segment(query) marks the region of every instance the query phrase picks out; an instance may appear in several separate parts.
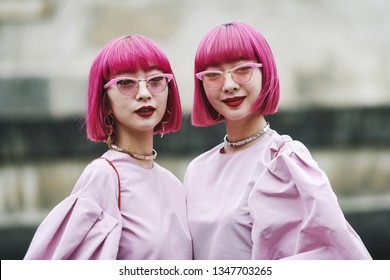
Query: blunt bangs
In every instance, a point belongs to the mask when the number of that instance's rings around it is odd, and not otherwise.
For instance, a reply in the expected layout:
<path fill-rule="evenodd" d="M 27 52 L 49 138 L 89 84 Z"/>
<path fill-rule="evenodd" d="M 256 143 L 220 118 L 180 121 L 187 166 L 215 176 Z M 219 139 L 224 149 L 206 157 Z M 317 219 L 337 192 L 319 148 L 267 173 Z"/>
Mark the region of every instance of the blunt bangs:
<path fill-rule="evenodd" d="M 127 72 L 135 72 L 139 70 L 145 71 L 149 71 L 152 69 L 158 69 L 166 73 L 171 73 L 172 71 L 167 57 L 157 45 L 149 39 L 140 35 L 127 36 L 122 37 L 112 42 L 112 44 L 108 49 L 104 59 L 103 65 L 104 69 L 103 72 L 104 78 L 108 81 L 117 75 Z"/>
<path fill-rule="evenodd" d="M 106 141 L 106 136 L 104 118 L 107 114 L 108 106 L 108 101 L 106 97 L 104 86 L 110 79 L 117 75 L 128 72 L 136 72 L 139 70 L 146 72 L 153 69 L 157 69 L 165 73 L 169 73 L 173 74 L 169 60 L 161 48 L 154 42 L 148 38 L 142 35 L 134 34 L 136 35 L 124 36 L 112 40 L 106 44 L 96 57 L 91 66 L 88 82 L 88 100 L 86 118 L 87 135 L 89 140 L 96 141 Z M 161 122 L 154 127 L 154 133 L 167 133 L 179 130 L 182 122 L 182 113 L 179 93 L 175 78 L 168 84 L 168 96 L 166 112 L 162 120 L 164 127 Z"/>
<path fill-rule="evenodd" d="M 245 33 L 241 32 L 231 24 L 232 28 L 224 28 L 224 26 L 218 29 L 213 30 L 207 34 L 203 41 L 200 43 L 195 60 L 195 71 L 199 72 L 205 70 L 207 67 L 221 65 L 219 64 L 232 62 L 236 60 L 252 60 L 257 61 L 258 59 L 252 46 L 250 37 Z"/>
<path fill-rule="evenodd" d="M 262 63 L 262 89 L 257 99 L 252 108 L 252 112 L 267 115 L 275 113 L 277 110 L 280 94 L 279 80 L 275 61 L 271 50 L 265 38 L 254 28 L 246 23 L 238 22 L 223 24 L 211 30 L 204 36 L 199 45 L 195 56 L 194 71 L 196 73 L 203 71 L 208 67 L 215 66 L 240 60 L 251 60 L 255 62 Z M 209 126 L 215 124 L 224 120 L 224 119 L 211 105 L 207 98 L 202 81 L 197 79 L 194 74 L 194 98 L 192 114 L 192 124 L 196 126 Z"/>

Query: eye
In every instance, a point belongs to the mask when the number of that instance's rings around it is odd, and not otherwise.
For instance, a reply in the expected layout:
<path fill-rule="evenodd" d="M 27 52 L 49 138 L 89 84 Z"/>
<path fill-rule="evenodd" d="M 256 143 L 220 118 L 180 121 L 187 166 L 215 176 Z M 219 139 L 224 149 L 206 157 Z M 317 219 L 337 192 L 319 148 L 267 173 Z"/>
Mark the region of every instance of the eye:
<path fill-rule="evenodd" d="M 211 80 L 219 78 L 221 75 L 221 73 L 217 72 L 209 72 L 207 73 L 206 73 L 202 76 L 204 77 Z"/>
<path fill-rule="evenodd" d="M 156 77 L 154 77 L 148 80 L 148 82 L 153 83 L 157 83 L 162 82 L 165 78 L 166 77 L 158 76 Z"/>
<path fill-rule="evenodd" d="M 253 69 L 249 66 L 244 66 L 240 67 L 234 70 L 234 73 L 239 74 L 246 74 L 251 72 L 252 70 Z"/>
<path fill-rule="evenodd" d="M 157 77 L 152 77 L 154 78 L 149 79 L 147 83 L 152 87 L 158 87 L 163 84 L 165 84 L 166 78 L 162 76 L 155 76 Z"/>
<path fill-rule="evenodd" d="M 116 84 L 118 87 L 125 88 L 129 88 L 134 87 L 137 83 L 136 81 L 129 79 L 121 79 L 123 80 L 118 80 Z"/>

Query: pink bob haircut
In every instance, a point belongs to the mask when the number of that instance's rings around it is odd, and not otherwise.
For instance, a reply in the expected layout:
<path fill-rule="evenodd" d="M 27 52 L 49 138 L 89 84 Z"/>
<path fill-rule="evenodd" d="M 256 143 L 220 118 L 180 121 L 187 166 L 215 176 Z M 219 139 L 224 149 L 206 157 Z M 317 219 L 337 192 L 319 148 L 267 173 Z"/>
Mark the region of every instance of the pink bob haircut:
<path fill-rule="evenodd" d="M 115 76 L 123 73 L 134 72 L 138 70 L 147 71 L 154 69 L 160 70 L 164 73 L 173 73 L 167 56 L 157 44 L 143 35 L 135 34 L 134 35 L 122 36 L 112 40 L 105 45 L 100 51 L 92 63 L 89 75 L 88 86 L 86 121 L 87 135 L 88 139 L 94 141 L 106 141 L 106 136 L 104 118 L 107 114 L 109 106 L 104 85 Z M 182 122 L 182 111 L 179 93 L 175 78 L 168 83 L 168 97 L 166 111 L 161 121 L 154 129 L 154 134 L 174 132 L 179 130 Z M 162 122 L 165 122 L 164 131 L 163 130 Z"/>
<path fill-rule="evenodd" d="M 274 114 L 277 110 L 280 97 L 280 88 L 276 65 L 272 52 L 265 38 L 253 27 L 245 23 L 239 22 L 232 22 L 215 27 L 204 36 L 199 45 L 196 53 L 194 71 L 196 73 L 206 70 L 207 67 L 215 67 L 225 63 L 230 63 L 239 60 L 250 60 L 255 62 L 262 63 L 262 89 L 256 102 L 253 104 L 252 111 L 262 115 Z M 194 91 L 194 100 L 192 114 L 192 124 L 195 126 L 209 126 L 217 123 L 223 121 L 223 117 L 211 106 L 206 96 L 202 81 L 194 77 L 195 82 Z"/>

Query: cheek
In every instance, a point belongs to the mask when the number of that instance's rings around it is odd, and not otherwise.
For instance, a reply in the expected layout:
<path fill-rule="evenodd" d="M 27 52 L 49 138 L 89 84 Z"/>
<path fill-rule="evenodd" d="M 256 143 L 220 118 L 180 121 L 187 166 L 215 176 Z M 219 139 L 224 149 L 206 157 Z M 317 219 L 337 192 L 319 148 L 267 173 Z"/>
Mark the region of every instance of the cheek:
<path fill-rule="evenodd" d="M 113 111 L 117 110 L 118 105 L 117 98 L 114 93 L 110 92 L 107 92 L 105 96 L 105 107 L 108 111 L 109 113 L 113 113 Z"/>
<path fill-rule="evenodd" d="M 209 90 L 205 90 L 206 96 L 209 102 L 212 104 L 216 101 L 218 96 L 218 92 L 217 91 Z"/>
<path fill-rule="evenodd" d="M 256 85 L 258 84 L 254 85 L 252 89 L 251 88 L 251 92 L 254 94 L 252 94 L 254 98 L 254 99 L 258 99 L 257 98 L 260 94 L 262 87 L 261 85 Z"/>
<path fill-rule="evenodd" d="M 105 93 L 103 97 L 103 101 L 104 109 L 105 114 L 112 114 L 112 110 L 111 101 L 107 93 Z"/>
<path fill-rule="evenodd" d="M 253 99 L 257 99 L 258 95 L 259 96 L 262 89 L 262 81 L 261 77 L 259 78 L 254 80 L 246 85 L 246 91 L 250 94 Z"/>
<path fill-rule="evenodd" d="M 128 102 L 124 102 L 117 99 L 114 99 L 110 101 L 111 106 L 110 104 L 109 109 L 110 107 L 111 111 L 117 112 L 120 112 L 124 110 L 128 107 Z"/>
<path fill-rule="evenodd" d="M 254 85 L 255 89 L 254 89 L 257 94 L 257 95 L 261 92 L 262 88 L 263 80 L 261 71 L 260 73 L 259 71 L 257 79 L 255 79 L 256 83 Z"/>
<path fill-rule="evenodd" d="M 161 111 L 165 112 L 167 106 L 168 98 L 168 94 L 163 94 L 163 95 L 158 97 L 157 99 L 158 107 Z"/>

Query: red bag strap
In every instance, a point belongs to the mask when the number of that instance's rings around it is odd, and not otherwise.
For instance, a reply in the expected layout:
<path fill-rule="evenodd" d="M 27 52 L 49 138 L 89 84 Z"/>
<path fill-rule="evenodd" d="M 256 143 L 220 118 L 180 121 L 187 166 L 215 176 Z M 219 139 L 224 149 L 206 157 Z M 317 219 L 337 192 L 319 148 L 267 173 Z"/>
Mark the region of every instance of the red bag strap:
<path fill-rule="evenodd" d="M 119 210 L 121 206 L 121 198 L 120 193 L 121 195 L 120 179 L 119 174 L 116 168 L 113 163 L 109 159 L 102 157 L 100 158 L 103 159 L 107 161 L 112 167 L 116 173 L 117 174 L 118 182 L 118 206 Z"/>

